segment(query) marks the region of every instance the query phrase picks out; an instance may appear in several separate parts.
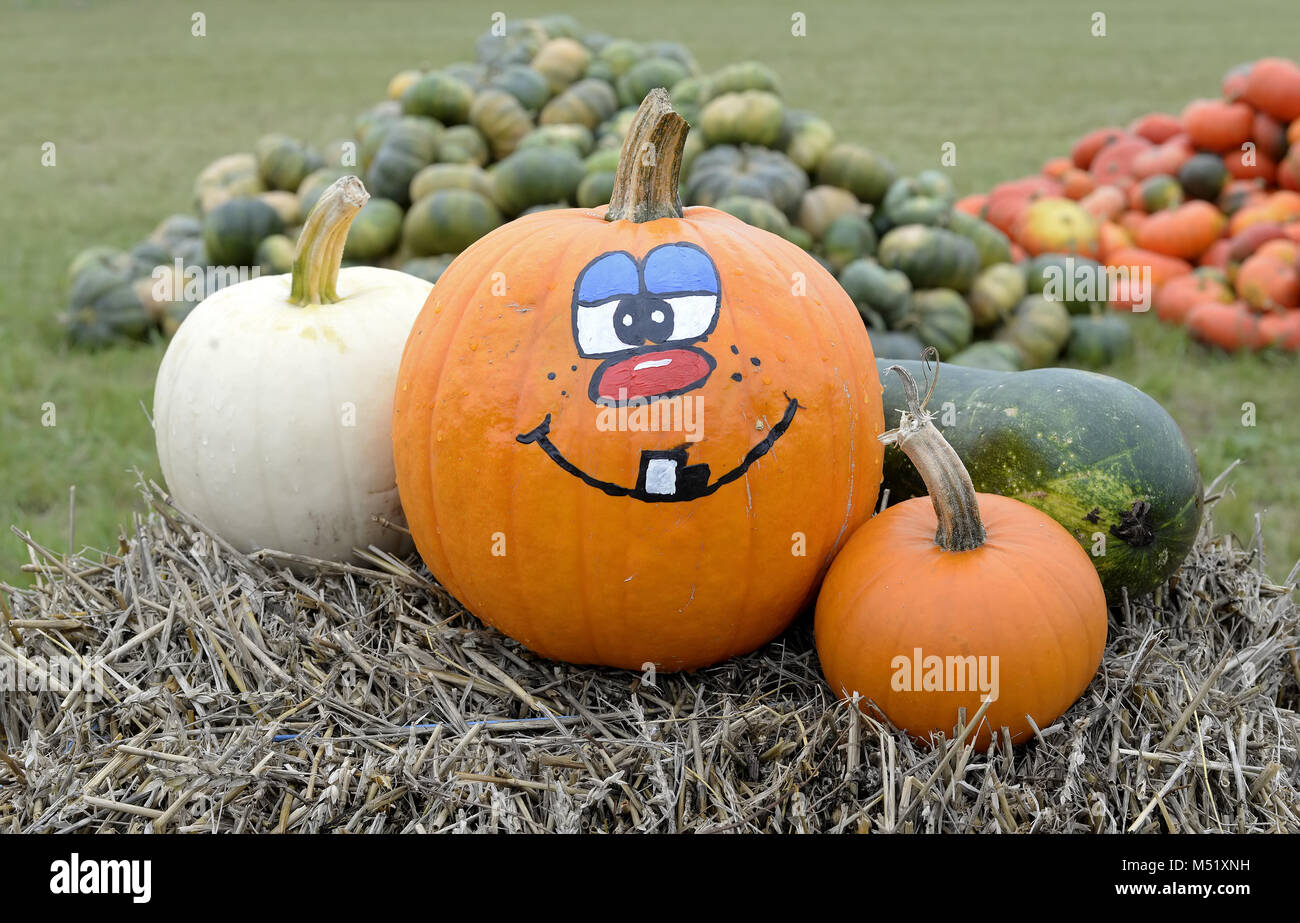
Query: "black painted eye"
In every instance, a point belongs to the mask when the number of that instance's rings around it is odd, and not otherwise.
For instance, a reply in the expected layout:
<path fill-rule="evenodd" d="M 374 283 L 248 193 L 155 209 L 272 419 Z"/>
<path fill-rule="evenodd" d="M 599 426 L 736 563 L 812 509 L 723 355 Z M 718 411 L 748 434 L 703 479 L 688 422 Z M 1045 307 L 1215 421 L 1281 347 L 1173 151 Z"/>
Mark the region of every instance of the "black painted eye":
<path fill-rule="evenodd" d="M 659 344 L 671 338 L 674 326 L 674 312 L 672 306 L 663 299 L 648 295 L 639 295 L 621 300 L 613 316 L 614 331 L 620 341 L 630 346 L 640 346 L 647 342 Z"/>

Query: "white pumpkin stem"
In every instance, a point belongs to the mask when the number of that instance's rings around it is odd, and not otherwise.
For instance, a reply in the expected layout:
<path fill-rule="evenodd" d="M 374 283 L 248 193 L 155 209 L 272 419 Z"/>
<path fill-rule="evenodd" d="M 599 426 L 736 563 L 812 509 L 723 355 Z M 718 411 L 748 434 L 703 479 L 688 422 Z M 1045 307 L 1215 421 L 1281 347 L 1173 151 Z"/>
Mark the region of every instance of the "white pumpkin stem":
<path fill-rule="evenodd" d="M 672 107 L 666 89 L 651 89 L 638 109 L 623 143 L 610 203 L 604 217 L 607 221 L 628 220 L 639 223 L 670 217 L 679 218 L 683 216 L 679 190 L 682 154 L 689 128 L 686 122 Z"/>
<path fill-rule="evenodd" d="M 885 445 L 896 444 L 907 455 L 922 477 L 936 513 L 938 524 L 935 540 L 940 549 L 956 552 L 979 548 L 986 541 L 986 532 L 979 513 L 978 499 L 968 472 L 955 451 L 931 421 L 931 415 L 925 408 L 933 391 L 938 372 L 936 363 L 935 375 L 923 400 L 914 379 L 897 364 L 886 369 L 899 375 L 908 407 L 901 415 L 899 427 L 877 437 Z"/>
<path fill-rule="evenodd" d="M 335 289 L 349 227 L 355 217 L 370 197 L 359 178 L 349 175 L 339 179 L 326 189 L 307 218 L 299 235 L 292 274 L 291 303 L 301 306 L 334 303 L 340 300 Z"/>

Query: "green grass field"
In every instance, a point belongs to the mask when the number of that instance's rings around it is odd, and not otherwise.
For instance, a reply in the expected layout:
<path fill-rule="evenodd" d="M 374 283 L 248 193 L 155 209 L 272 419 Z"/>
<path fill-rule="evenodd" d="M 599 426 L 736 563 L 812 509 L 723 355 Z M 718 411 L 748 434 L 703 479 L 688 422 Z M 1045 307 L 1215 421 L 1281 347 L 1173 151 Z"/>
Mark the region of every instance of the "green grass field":
<path fill-rule="evenodd" d="M 195 173 L 219 154 L 248 149 L 259 135 L 277 129 L 322 143 L 349 135 L 352 116 L 382 96 L 388 77 L 400 68 L 472 58 L 473 39 L 488 27 L 496 3 L 334 2 L 271 3 L 230 0 L 207 8 L 207 37 L 191 37 L 191 7 L 153 0 L 125 3 L 0 0 L 0 77 L 8 92 L 0 116 L 0 163 L 7 230 L 0 262 L 0 526 L 15 523 L 58 550 L 68 543 L 68 487 L 77 485 L 76 543 L 109 548 L 136 504 L 131 467 L 159 478 L 147 413 L 162 344 L 85 354 L 64 347 L 55 317 L 65 303 L 64 270 L 74 252 L 93 243 L 135 244 L 167 213 L 189 210 Z M 763 60 L 782 74 L 791 104 L 820 111 L 847 137 L 884 151 L 906 173 L 937 165 L 943 142 L 957 144 L 956 182 L 963 194 L 1032 171 L 1087 129 L 1127 121 L 1150 110 L 1178 111 L 1192 96 L 1215 95 L 1222 72 L 1243 60 L 1300 50 L 1300 21 L 1266 0 L 1149 2 L 1111 6 L 1105 38 L 1090 34 L 1093 3 L 937 0 L 888 5 L 826 2 L 717 4 L 663 0 L 650 4 L 567 0 L 562 6 L 592 28 L 634 38 L 670 38 L 686 42 L 707 70 L 743 57 Z M 1232 481 L 1235 495 L 1219 506 L 1222 522 L 1248 541 L 1261 514 L 1270 572 L 1283 575 L 1300 553 L 1300 434 L 1295 420 L 1300 370 L 1294 362 L 1211 355 L 1146 316 L 1138 319 L 1140 346 L 1133 359 L 1107 370 L 1147 390 L 1170 409 L 1197 450 L 1207 478 L 1241 457 Z M 0 536 L 0 579 L 18 580 L 25 547 L 6 529 Z M 791 36 L 791 15 L 796 7 L 807 16 L 806 37 Z M 42 143 L 56 143 L 57 165 L 41 167 Z M 549 6 L 505 9 L 508 16 L 552 12 Z M 1254 403 L 1256 426 L 1242 425 L 1245 402 Z M 43 411 L 52 401 L 57 425 L 42 426 Z"/>

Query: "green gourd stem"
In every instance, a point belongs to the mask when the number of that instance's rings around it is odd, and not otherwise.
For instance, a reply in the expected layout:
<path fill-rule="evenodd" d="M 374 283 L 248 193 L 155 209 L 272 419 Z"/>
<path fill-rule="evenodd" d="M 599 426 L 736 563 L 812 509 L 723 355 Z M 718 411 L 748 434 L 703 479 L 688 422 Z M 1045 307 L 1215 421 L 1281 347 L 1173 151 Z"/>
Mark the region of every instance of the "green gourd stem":
<path fill-rule="evenodd" d="M 968 472 L 955 451 L 931 421 L 931 414 L 924 408 L 933 390 L 934 380 L 924 399 L 920 397 L 916 383 L 909 373 L 895 364 L 887 369 L 899 376 L 908 408 L 901 412 L 900 427 L 880 435 L 879 440 L 886 445 L 895 444 L 907 455 L 922 477 L 936 513 L 938 524 L 935 541 L 942 550 L 955 552 L 973 550 L 985 543 L 986 533 L 980 515 L 977 496 Z"/>
<path fill-rule="evenodd" d="M 335 303 L 340 300 L 335 288 L 350 224 L 370 197 L 361 181 L 356 176 L 345 176 L 336 181 L 325 190 L 306 220 L 299 236 L 292 272 L 291 303 L 300 306 Z"/>
<path fill-rule="evenodd" d="M 660 87 L 650 91 L 637 111 L 621 149 L 614 187 L 605 217 L 606 221 L 629 220 L 640 223 L 671 217 L 680 219 L 683 215 L 679 191 L 682 154 L 689 128 L 685 120 L 673 110 L 667 92 Z"/>

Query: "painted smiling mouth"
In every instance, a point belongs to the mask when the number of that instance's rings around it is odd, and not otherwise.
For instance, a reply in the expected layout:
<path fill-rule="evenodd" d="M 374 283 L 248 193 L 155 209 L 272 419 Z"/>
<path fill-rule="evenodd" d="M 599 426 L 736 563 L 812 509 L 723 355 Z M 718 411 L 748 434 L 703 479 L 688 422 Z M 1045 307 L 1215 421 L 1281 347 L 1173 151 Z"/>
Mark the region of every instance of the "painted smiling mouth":
<path fill-rule="evenodd" d="M 531 431 L 516 436 L 516 440 L 523 444 L 535 443 L 563 470 L 611 496 L 625 496 L 645 502 L 674 502 L 687 501 L 710 495 L 723 486 L 742 477 L 753 463 L 765 455 L 790 426 L 798 409 L 798 401 L 786 395 L 788 403 L 781 420 L 771 428 L 765 438 L 752 447 L 737 466 L 710 482 L 710 470 L 707 464 L 688 465 L 688 451 L 685 447 L 669 450 L 646 450 L 642 452 L 636 485 L 629 487 L 597 479 L 568 461 L 549 439 L 550 413 Z"/>

